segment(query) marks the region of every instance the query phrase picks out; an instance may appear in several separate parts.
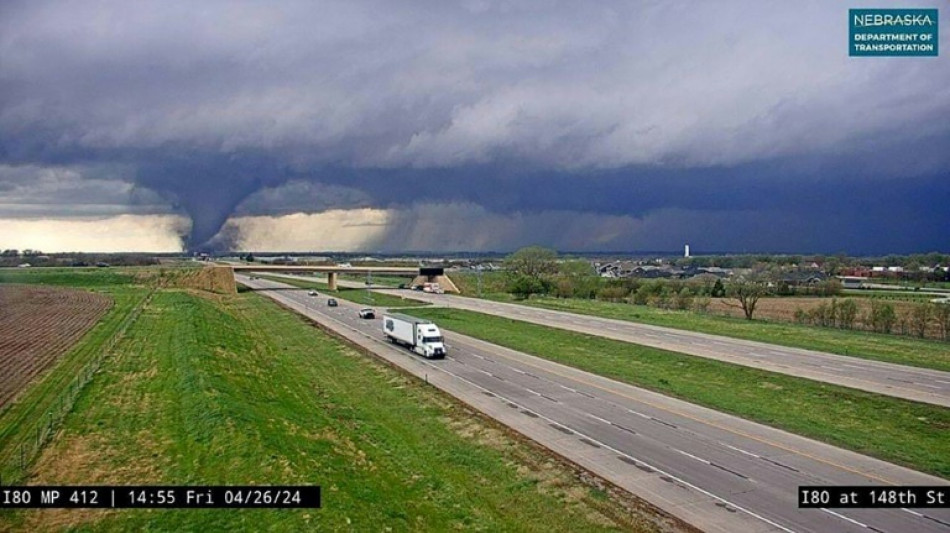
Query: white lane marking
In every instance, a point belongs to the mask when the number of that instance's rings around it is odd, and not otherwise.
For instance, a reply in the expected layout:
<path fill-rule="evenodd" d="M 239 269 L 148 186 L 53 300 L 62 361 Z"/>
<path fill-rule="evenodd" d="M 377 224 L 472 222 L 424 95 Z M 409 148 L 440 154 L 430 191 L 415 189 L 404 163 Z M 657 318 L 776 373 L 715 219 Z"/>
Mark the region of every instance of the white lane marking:
<path fill-rule="evenodd" d="M 528 392 L 537 396 L 541 396 L 541 393 L 538 392 L 526 387 L 524 387 L 524 391 L 525 390 Z"/>
<path fill-rule="evenodd" d="M 827 513 L 835 516 L 852 523 L 865 528 L 868 528 L 868 526 L 858 521 L 843 515 L 830 510 L 825 508 L 821 508 L 821 510 Z"/>
<path fill-rule="evenodd" d="M 631 413 L 646 419 L 652 419 L 652 417 L 648 415 L 639 412 L 631 409 L 627 409 L 627 411 Z"/>
<path fill-rule="evenodd" d="M 711 464 L 709 461 L 691 454 L 682 450 L 676 449 L 678 448 L 672 448 L 674 451 L 708 465 Z"/>
<path fill-rule="evenodd" d="M 559 386 L 569 391 L 576 393 L 577 391 L 576 389 L 566 386 L 562 384 L 558 383 Z"/>
<path fill-rule="evenodd" d="M 941 387 L 932 385 L 921 383 L 914 383 L 916 384 L 925 387 L 933 389 L 941 390 L 943 388 Z"/>
<path fill-rule="evenodd" d="M 950 385 L 950 381 L 938 380 L 934 380 L 939 383 L 946 384 Z"/>
<path fill-rule="evenodd" d="M 864 369 L 868 368 L 864 366 L 854 365 L 846 363 L 841 363 L 840 366 L 864 370 Z"/>
<path fill-rule="evenodd" d="M 906 508 L 901 508 L 901 510 L 902 510 L 909 513 L 919 517 L 923 517 L 923 515 L 922 514 Z"/>
<path fill-rule="evenodd" d="M 760 456 L 751 452 L 730 445 L 725 443 L 721 442 L 721 444 L 728 448 L 752 457 L 756 458 L 760 458 Z"/>
<path fill-rule="evenodd" d="M 590 413 L 583 413 L 587 416 L 603 423 L 611 425 L 612 423 L 609 421 L 597 416 Z"/>
<path fill-rule="evenodd" d="M 512 367 L 510 367 L 510 369 L 520 374 L 524 375 L 528 374 L 527 373 L 519 369 Z"/>
<path fill-rule="evenodd" d="M 654 466 L 649 463 L 600 441 L 577 430 L 539 413 L 535 413 L 541 418 L 551 423 L 558 424 L 573 431 L 581 436 L 599 444 L 606 449 L 640 463 L 705 495 L 732 507 L 752 517 L 788 533 L 795 533 L 794 531 L 753 511 L 749 510 L 713 493 Z M 413 360 L 419 364 L 428 366 L 437 371 L 441 371 L 457 379 L 485 392 L 490 392 L 500 399 L 523 408 L 515 402 L 480 385 L 448 370 L 425 360 Z M 334 320 L 342 325 L 367 338 L 376 342 L 383 347 L 389 346 L 387 342 L 370 335 L 354 327 L 336 320 Z M 629 409 L 629 412 L 651 419 L 650 417 Z"/>
<path fill-rule="evenodd" d="M 475 369 L 482 373 L 489 376 L 493 376 L 493 374 L 487 371 L 480 369 Z"/>
<path fill-rule="evenodd" d="M 604 448 L 629 459 L 640 463 L 672 479 L 709 497 L 719 501 L 785 532 L 790 533 L 796 532 L 775 522 L 755 512 L 745 508 L 683 479 L 659 468 L 628 453 L 624 452 L 578 430 L 539 413 L 535 412 L 540 418 L 550 423 L 557 424 L 573 431 L 578 435 L 600 445 Z M 478 389 L 495 394 L 501 400 L 516 405 L 520 408 L 527 409 L 513 401 L 448 370 L 427 361 L 418 361 L 421 363 L 452 376 Z"/>
<path fill-rule="evenodd" d="M 770 357 L 768 356 L 770 355 L 761 353 L 753 352 L 748 352 L 749 357 L 750 356 L 757 357 Z"/>

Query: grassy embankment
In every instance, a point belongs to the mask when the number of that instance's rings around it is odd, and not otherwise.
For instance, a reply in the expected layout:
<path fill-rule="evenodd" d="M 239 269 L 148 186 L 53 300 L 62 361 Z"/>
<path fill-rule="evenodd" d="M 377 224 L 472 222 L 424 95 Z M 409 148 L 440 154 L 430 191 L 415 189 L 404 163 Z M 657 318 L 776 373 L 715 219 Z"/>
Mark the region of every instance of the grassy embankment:
<path fill-rule="evenodd" d="M 578 368 L 773 426 L 950 479 L 950 409 L 927 405 L 731 364 L 548 327 L 461 310 L 434 308 L 412 310 L 412 315 L 431 320 L 445 328 Z"/>
<path fill-rule="evenodd" d="M 48 268 L 50 269 L 0 269 L 0 283 L 43 284 L 74 287 L 107 294 L 113 298 L 114 305 L 99 322 L 84 335 L 76 345 L 63 355 L 23 393 L 0 411 L 0 475 L 6 481 L 16 481 L 20 475 L 21 447 L 25 450 L 24 461 L 30 463 L 36 444 L 38 428 L 45 430 L 49 413 L 60 413 L 63 401 L 70 399 L 68 387 L 76 385 L 76 377 L 105 349 L 107 344 L 133 309 L 146 296 L 147 288 L 135 285 L 133 276 L 114 270 Z"/>
<path fill-rule="evenodd" d="M 261 278 L 290 285 L 299 288 L 317 290 L 323 296 L 343 299 L 366 306 L 393 307 L 391 308 L 427 305 L 427 303 L 385 294 L 375 293 L 365 289 L 341 287 L 334 291 L 327 290 L 327 283 L 300 279 L 262 275 Z"/>
<path fill-rule="evenodd" d="M 37 465 L 31 483 L 56 484 L 320 484 L 324 491 L 322 510 L 207 510 L 48 511 L 8 514 L 10 527 L 35 529 L 81 527 L 102 530 L 401 530 L 577 531 L 615 529 L 651 531 L 655 526 L 613 496 L 581 483 L 574 472 L 542 452 L 514 438 L 429 387 L 351 349 L 260 295 L 200 296 L 193 292 L 167 290 L 158 292 L 117 350 L 119 355 L 108 360 Z"/>
<path fill-rule="evenodd" d="M 786 346 L 826 352 L 919 367 L 950 371 L 950 342 L 922 339 L 864 331 L 827 328 L 790 323 L 755 320 L 749 321 L 739 318 L 694 312 L 658 309 L 650 306 L 582 299 L 563 299 L 547 297 L 535 297 L 525 300 L 517 300 L 509 294 L 498 292 L 501 282 L 497 273 L 484 283 L 492 290 L 483 292 L 483 299 L 521 304 L 536 307 L 628 321 Z M 475 295 L 472 275 L 457 275 L 459 285 L 467 296 Z"/>

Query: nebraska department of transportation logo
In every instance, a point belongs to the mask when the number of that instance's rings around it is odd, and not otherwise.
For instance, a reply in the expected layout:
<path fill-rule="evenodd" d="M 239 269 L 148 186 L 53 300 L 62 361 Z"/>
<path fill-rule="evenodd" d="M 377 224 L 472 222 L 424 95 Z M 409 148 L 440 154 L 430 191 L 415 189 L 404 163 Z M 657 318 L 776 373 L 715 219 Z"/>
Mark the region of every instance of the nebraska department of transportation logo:
<path fill-rule="evenodd" d="M 849 56 L 938 56 L 938 9 L 849 9 L 849 25 L 850 33 Z"/>

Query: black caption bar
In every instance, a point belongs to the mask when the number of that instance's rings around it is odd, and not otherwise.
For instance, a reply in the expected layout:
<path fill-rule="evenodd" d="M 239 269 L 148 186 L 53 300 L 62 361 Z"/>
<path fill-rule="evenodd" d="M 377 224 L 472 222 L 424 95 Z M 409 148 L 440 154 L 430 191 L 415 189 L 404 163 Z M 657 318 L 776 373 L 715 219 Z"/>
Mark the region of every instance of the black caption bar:
<path fill-rule="evenodd" d="M 320 486 L 2 486 L 0 490 L 0 508 L 167 508 L 172 509 L 203 508 L 319 508 L 321 504 Z"/>
<path fill-rule="evenodd" d="M 948 508 L 950 500 L 950 486 L 801 486 L 798 490 L 798 508 Z"/>

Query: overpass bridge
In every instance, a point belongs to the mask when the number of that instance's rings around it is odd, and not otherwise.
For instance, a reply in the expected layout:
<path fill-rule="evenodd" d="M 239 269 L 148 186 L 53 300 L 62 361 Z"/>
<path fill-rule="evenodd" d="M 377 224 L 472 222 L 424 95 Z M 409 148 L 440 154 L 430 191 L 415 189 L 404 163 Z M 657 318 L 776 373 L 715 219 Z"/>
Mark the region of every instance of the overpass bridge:
<path fill-rule="evenodd" d="M 438 283 L 447 292 L 460 292 L 451 280 L 446 276 L 442 267 L 407 267 L 375 266 L 369 267 L 335 266 L 273 265 L 245 263 L 247 264 L 231 264 L 219 265 L 219 268 L 230 268 L 233 272 L 240 271 L 292 273 L 315 272 L 327 274 L 329 290 L 337 290 L 338 274 L 373 274 L 413 276 L 412 284 L 421 284 L 427 282 Z"/>

